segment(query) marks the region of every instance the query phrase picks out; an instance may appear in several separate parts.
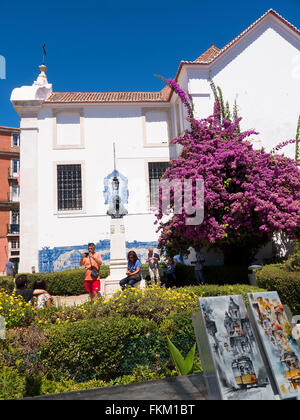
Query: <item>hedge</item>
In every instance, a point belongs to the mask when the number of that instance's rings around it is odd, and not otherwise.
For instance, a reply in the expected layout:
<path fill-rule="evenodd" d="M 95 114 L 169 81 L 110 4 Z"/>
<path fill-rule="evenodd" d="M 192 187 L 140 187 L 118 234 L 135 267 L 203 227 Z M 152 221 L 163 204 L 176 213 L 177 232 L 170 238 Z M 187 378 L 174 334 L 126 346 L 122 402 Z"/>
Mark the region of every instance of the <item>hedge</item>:
<path fill-rule="evenodd" d="M 300 271 L 287 271 L 285 266 L 282 264 L 275 264 L 271 265 L 264 266 L 262 270 L 256 272 L 257 280 L 257 285 L 269 291 L 277 291 L 281 300 L 283 304 L 285 304 L 289 306 L 293 314 L 300 314 Z"/>
<path fill-rule="evenodd" d="M 80 269 L 75 269 L 52 273 L 41 273 L 27 274 L 29 281 L 29 288 L 33 286 L 35 280 L 42 278 L 46 280 L 49 293 L 55 296 L 76 296 L 86 293 L 84 287 L 84 268 Z M 241 266 L 207 266 L 204 271 L 207 284 L 216 284 L 220 285 L 231 284 L 248 284 L 248 274 L 247 267 Z M 180 287 L 195 284 L 194 267 L 182 264 L 177 264 L 176 269 L 176 281 L 175 286 Z M 14 284 L 11 277 L 4 276 L 0 278 L 0 290 L 3 289 L 9 292 L 13 292 Z M 101 279 L 106 278 L 109 274 L 109 266 L 101 266 L 100 273 Z M 142 270 L 143 278 L 147 278 L 148 272 L 147 265 L 142 265 Z M 160 268 L 161 277 L 166 269 Z"/>
<path fill-rule="evenodd" d="M 70 324 L 66 324 L 59 326 L 51 326 L 45 330 L 45 340 L 42 344 L 41 349 L 41 359 L 47 367 L 47 372 L 52 372 L 52 376 L 56 379 L 66 376 L 78 382 L 86 381 L 92 379 L 108 380 L 118 376 L 122 373 L 121 367 L 128 355 L 126 349 L 129 339 L 135 340 L 158 329 L 157 325 L 152 321 L 131 316 L 127 318 L 117 317 L 108 317 L 96 320 L 85 320 Z"/>
<path fill-rule="evenodd" d="M 52 273 L 24 273 L 28 276 L 29 284 L 28 288 L 32 288 L 35 281 L 36 280 L 41 278 L 45 280 L 47 283 L 48 292 L 54 296 L 75 296 L 85 294 L 84 282 L 84 278 L 85 274 L 84 268 L 80 269 L 75 269 Z M 12 278 L 7 276 L 3 276 L 5 277 L 0 277 L 0 290 L 3 289 L 10 292 L 13 291 L 14 285 Z M 100 278 L 106 278 L 109 274 L 109 266 L 102 266 L 100 270 Z"/>
<path fill-rule="evenodd" d="M 248 266 L 204 266 L 204 273 L 205 279 L 207 284 L 215 284 L 219 285 L 232 284 L 248 284 Z M 194 266 L 192 266 L 181 264 L 177 264 L 175 269 L 176 275 L 176 286 L 195 285 L 195 271 Z"/>

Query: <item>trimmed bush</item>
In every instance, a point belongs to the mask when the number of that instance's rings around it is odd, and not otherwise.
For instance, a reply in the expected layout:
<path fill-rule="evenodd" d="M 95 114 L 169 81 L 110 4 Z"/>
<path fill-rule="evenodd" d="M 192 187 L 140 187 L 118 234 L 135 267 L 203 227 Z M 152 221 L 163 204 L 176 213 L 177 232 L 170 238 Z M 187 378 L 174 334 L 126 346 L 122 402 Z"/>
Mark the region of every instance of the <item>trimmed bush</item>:
<path fill-rule="evenodd" d="M 204 266 L 204 273 L 205 279 L 207 284 L 223 285 L 228 284 L 248 284 L 248 270 L 247 266 Z M 176 286 L 195 285 L 195 277 L 194 266 L 192 266 L 181 264 L 177 264 L 175 269 L 176 275 Z"/>
<path fill-rule="evenodd" d="M 14 289 L 14 282 L 12 278 L 13 277 L 5 276 L 0 276 L 0 290 L 4 290 L 7 292 L 11 293 Z"/>
<path fill-rule="evenodd" d="M 249 293 L 262 292 L 266 291 L 264 288 L 250 285 L 239 284 L 231 285 L 225 285 L 221 286 L 211 284 L 213 285 L 189 286 L 183 289 L 188 293 L 193 293 L 199 297 L 227 296 L 228 295 L 237 295 L 241 294 L 246 301 L 246 294 Z"/>
<path fill-rule="evenodd" d="M 34 283 L 37 279 L 42 278 L 47 282 L 48 291 L 51 295 L 58 296 L 77 296 L 86 293 L 84 286 L 84 280 L 85 272 L 84 267 L 80 269 L 75 269 L 52 273 L 25 273 L 28 277 L 29 283 L 28 288 L 32 288 Z M 14 287 L 14 283 L 11 277 L 5 276 L 0 277 L 0 290 L 3 289 L 9 292 L 12 292 Z M 109 266 L 101 266 L 100 271 L 100 278 L 106 278 L 109 274 Z"/>
<path fill-rule="evenodd" d="M 256 272 L 257 280 L 257 285 L 269 291 L 277 291 L 281 300 L 283 304 L 287 304 L 290 308 L 293 314 L 300 314 L 300 271 L 287 271 L 285 266 L 281 264 L 266 265 L 262 270 Z"/>
<path fill-rule="evenodd" d="M 78 382 L 86 381 L 92 379 L 109 380 L 120 375 L 121 367 L 126 356 L 126 347 L 129 339 L 137 338 L 158 329 L 155 323 L 148 320 L 144 320 L 131 316 L 126 318 L 116 317 L 109 317 L 97 320 L 87 320 L 79 321 L 73 324 L 66 324 L 59 326 L 52 326 L 44 330 L 46 339 L 41 348 L 41 359 L 46 366 L 47 372 L 51 373 L 54 379 L 58 379 L 61 377 L 68 377 Z"/>
<path fill-rule="evenodd" d="M 27 274 L 29 281 L 29 288 L 33 286 L 35 280 L 42 278 L 46 280 L 49 293 L 55 296 L 75 296 L 85 294 L 84 283 L 84 268 L 69 270 L 53 273 L 32 273 Z M 215 284 L 219 285 L 230 284 L 248 284 L 248 269 L 244 266 L 205 266 L 204 271 L 207 284 Z M 182 264 L 176 264 L 176 275 L 177 279 L 175 285 L 177 287 L 183 287 L 189 285 L 195 285 L 194 267 Z M 4 276 L 0 278 L 0 290 L 3 289 L 9 292 L 13 291 L 14 285 L 12 277 Z M 101 279 L 106 278 L 109 274 L 109 266 L 101 266 L 100 273 Z M 142 265 L 142 273 L 144 279 L 148 276 L 148 265 Z M 160 275 L 163 276 L 165 268 L 160 267 Z"/>
<path fill-rule="evenodd" d="M 4 400 L 22 398 L 25 393 L 25 378 L 19 374 L 17 370 L 6 366 L 3 366 L 0 370 L 0 400 Z"/>

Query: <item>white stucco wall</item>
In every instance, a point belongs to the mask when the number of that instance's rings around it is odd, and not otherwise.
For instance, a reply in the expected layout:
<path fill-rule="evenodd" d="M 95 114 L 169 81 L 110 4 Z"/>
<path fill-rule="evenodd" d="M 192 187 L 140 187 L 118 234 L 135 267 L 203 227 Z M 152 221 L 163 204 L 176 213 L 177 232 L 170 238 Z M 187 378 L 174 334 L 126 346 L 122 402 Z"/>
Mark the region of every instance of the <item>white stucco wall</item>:
<path fill-rule="evenodd" d="M 55 127 L 53 120 L 53 109 L 47 104 L 39 113 L 38 122 L 39 126 L 38 143 L 38 248 L 79 245 L 110 238 L 110 217 L 106 216 L 108 206 L 104 204 L 104 178 L 112 172 L 114 167 L 113 156 L 113 145 L 115 141 L 116 155 L 116 164 L 118 171 L 128 179 L 129 198 L 126 207 L 129 214 L 125 217 L 126 237 L 127 241 L 156 241 L 158 237 L 155 231 L 153 212 L 149 212 L 148 201 L 148 181 L 147 177 L 148 161 L 169 161 L 169 150 L 168 146 L 145 147 L 143 143 L 143 133 L 142 110 L 141 106 L 89 106 L 84 108 L 84 148 L 62 149 L 53 148 L 53 139 Z M 61 213 L 56 211 L 55 192 L 55 180 L 56 174 L 55 163 L 69 163 L 84 162 L 83 191 L 85 212 L 77 214 L 71 212 Z M 68 130 L 74 134 L 74 125 L 66 125 L 63 129 L 68 139 Z M 81 130 L 78 124 L 77 131 Z M 152 130 L 148 125 L 147 130 Z"/>
<path fill-rule="evenodd" d="M 224 99 L 229 101 L 231 111 L 236 98 L 240 116 L 244 117 L 241 123 L 242 130 L 254 129 L 261 134 L 253 137 L 255 148 L 265 147 L 268 152 L 281 141 L 295 138 L 298 119 L 300 112 L 300 67 L 300 43 L 299 36 L 297 36 L 282 23 L 270 16 L 248 34 L 246 38 L 240 41 L 220 57 L 210 68 L 210 74 L 216 85 L 221 87 Z M 209 73 L 203 66 L 188 67 L 186 79 L 189 91 L 194 98 L 196 115 L 203 118 L 212 113 L 214 100 L 212 92 L 208 82 Z M 285 155 L 294 158 L 295 154 L 295 144 L 282 148 Z"/>

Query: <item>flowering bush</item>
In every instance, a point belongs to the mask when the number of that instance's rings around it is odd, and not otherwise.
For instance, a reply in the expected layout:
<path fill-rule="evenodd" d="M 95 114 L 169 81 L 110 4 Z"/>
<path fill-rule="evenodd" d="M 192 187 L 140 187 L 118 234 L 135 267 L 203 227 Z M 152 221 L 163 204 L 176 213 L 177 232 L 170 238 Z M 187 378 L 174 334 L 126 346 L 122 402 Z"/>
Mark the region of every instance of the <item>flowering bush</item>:
<path fill-rule="evenodd" d="M 193 309 L 197 307 L 197 296 L 193 291 L 187 292 L 184 288 L 172 289 L 167 289 L 157 286 L 153 286 L 145 289 L 130 288 L 122 292 L 116 292 L 112 297 L 101 303 L 95 305 L 90 311 L 90 316 L 99 317 L 103 315 L 113 314 L 115 313 L 125 317 L 127 316 L 134 315 L 142 318 L 154 320 L 155 322 L 160 323 L 170 312 L 180 312 Z"/>
<path fill-rule="evenodd" d="M 220 109 L 220 104 L 216 102 L 214 115 L 199 121 L 189 116 L 192 128 L 181 137 L 175 139 L 171 142 L 183 146 L 180 156 L 172 161 L 163 178 L 170 180 L 193 180 L 195 186 L 197 179 L 204 179 L 204 219 L 201 225 L 189 225 L 184 222 L 189 216 L 182 205 L 182 214 L 176 214 L 165 223 L 161 208 L 156 215 L 160 232 L 159 247 L 168 249 L 170 253 L 187 252 L 188 246 L 205 245 L 219 246 L 224 252 L 225 263 L 248 263 L 259 248 L 269 240 L 275 231 L 283 230 L 291 239 L 300 238 L 300 178 L 299 163 L 282 155 L 278 155 L 261 150 L 255 150 L 250 142 L 245 139 L 251 135 L 258 134 L 253 130 L 241 132 L 239 125 L 241 118 L 230 121 L 223 118 Z M 192 186 L 192 191 L 184 191 L 186 197 L 190 193 L 190 202 L 195 209 L 203 209 L 202 203 L 196 203 L 196 187 Z M 279 145 L 277 150 L 284 146 L 289 141 Z M 168 81 L 169 85 L 176 91 L 172 84 Z M 184 105 L 189 109 L 184 100 Z M 230 260 L 230 255 L 235 260 Z"/>
<path fill-rule="evenodd" d="M 16 296 L 13 294 L 8 294 L 6 291 L 0 290 L 0 316 L 5 317 L 5 324 L 7 328 L 10 328 L 18 326 L 25 326 L 30 324 L 34 318 L 35 308 L 28 304 L 24 300 L 21 296 Z"/>

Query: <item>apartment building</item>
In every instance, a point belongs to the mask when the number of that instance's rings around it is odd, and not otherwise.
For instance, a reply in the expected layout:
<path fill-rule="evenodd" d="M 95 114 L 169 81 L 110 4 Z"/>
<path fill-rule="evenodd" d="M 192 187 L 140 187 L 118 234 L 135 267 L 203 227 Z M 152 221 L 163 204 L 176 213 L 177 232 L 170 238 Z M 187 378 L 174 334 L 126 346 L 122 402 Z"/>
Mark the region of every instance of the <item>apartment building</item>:
<path fill-rule="evenodd" d="M 19 180 L 20 158 L 20 130 L 15 128 L 0 126 L 0 274 L 5 274 L 5 264 L 9 259 L 14 263 L 16 268 L 18 268 L 19 260 L 19 223 L 20 219 L 19 214 Z"/>

